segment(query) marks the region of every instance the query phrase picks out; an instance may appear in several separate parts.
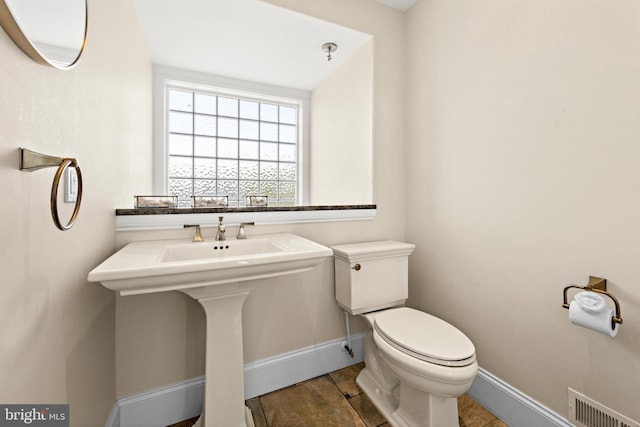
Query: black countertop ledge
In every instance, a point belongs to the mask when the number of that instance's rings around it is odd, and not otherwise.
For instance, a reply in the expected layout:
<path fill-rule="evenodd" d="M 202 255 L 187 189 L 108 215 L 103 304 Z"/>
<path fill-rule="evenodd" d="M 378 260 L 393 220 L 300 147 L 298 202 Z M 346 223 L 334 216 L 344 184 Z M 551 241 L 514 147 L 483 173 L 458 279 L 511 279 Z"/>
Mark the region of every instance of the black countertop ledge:
<path fill-rule="evenodd" d="M 179 214 L 187 214 L 202 213 L 206 214 L 217 213 L 246 212 L 282 212 L 305 211 L 347 210 L 370 209 L 377 209 L 375 204 L 360 204 L 356 205 L 320 205 L 298 206 L 264 207 L 209 207 L 187 208 L 166 208 L 162 207 L 144 208 L 124 208 L 116 209 L 116 216 L 137 215 L 156 215 Z"/>

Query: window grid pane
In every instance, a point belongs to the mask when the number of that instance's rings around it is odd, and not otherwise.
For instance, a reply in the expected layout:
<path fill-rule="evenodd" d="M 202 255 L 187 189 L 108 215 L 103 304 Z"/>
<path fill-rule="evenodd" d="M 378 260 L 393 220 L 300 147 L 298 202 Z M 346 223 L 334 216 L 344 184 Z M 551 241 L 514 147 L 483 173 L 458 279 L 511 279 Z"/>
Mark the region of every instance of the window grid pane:
<path fill-rule="evenodd" d="M 288 206 L 295 205 L 297 193 L 297 181 L 298 107 L 289 105 L 279 105 L 271 101 L 249 100 L 211 93 L 171 88 L 169 94 L 169 123 L 167 139 L 169 143 L 169 193 L 179 197 L 179 206 L 189 206 L 192 196 L 227 196 L 229 206 L 247 206 L 247 196 L 268 196 L 269 206 Z"/>

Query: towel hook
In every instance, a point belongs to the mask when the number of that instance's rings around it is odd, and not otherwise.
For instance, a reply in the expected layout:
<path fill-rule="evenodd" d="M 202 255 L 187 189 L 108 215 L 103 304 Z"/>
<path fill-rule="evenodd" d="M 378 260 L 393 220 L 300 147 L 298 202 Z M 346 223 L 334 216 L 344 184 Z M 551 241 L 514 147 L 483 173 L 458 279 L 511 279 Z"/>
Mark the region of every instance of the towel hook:
<path fill-rule="evenodd" d="M 567 300 L 567 294 L 569 289 L 574 288 L 590 291 L 608 296 L 614 303 L 615 307 L 615 315 L 611 321 L 622 325 L 623 321 L 621 315 L 621 310 L 620 305 L 616 297 L 606 290 L 606 279 L 590 276 L 588 286 L 569 285 L 564 288 L 563 295 L 564 295 L 562 307 L 568 309 L 569 309 L 570 305 Z"/>
<path fill-rule="evenodd" d="M 52 219 L 57 228 L 63 231 L 69 230 L 74 224 L 80 209 L 83 189 L 81 172 L 76 158 L 64 158 L 46 155 L 22 148 L 20 148 L 20 170 L 31 172 L 44 168 L 57 167 L 52 186 L 50 204 Z M 78 188 L 76 201 L 73 212 L 68 222 L 65 225 L 59 218 L 57 202 L 57 196 L 60 178 L 68 167 L 74 168 L 78 178 Z"/>

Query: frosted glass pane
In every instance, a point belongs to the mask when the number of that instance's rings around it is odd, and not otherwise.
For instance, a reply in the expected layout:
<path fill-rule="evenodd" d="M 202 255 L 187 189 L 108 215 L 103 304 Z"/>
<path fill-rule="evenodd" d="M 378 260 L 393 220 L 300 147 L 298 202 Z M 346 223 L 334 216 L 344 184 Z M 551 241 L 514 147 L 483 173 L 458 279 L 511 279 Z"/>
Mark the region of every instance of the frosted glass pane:
<path fill-rule="evenodd" d="M 246 206 L 246 195 L 261 196 L 269 196 L 272 206 L 295 205 L 297 189 L 297 170 L 299 130 L 298 121 L 299 107 L 267 103 L 178 89 L 170 89 L 169 99 L 168 164 L 171 191 L 179 195 L 181 204 L 189 200 L 192 194 L 229 196 L 229 206 Z"/>
<path fill-rule="evenodd" d="M 170 90 L 169 99 L 170 109 L 173 110 L 185 111 L 189 112 L 193 111 L 193 93 L 175 90 Z"/>
<path fill-rule="evenodd" d="M 295 164 L 287 163 L 280 163 L 279 179 L 283 181 L 295 181 L 296 179 L 296 166 Z"/>
<path fill-rule="evenodd" d="M 216 138 L 200 136 L 196 136 L 194 143 L 194 155 L 198 156 L 207 157 L 216 157 Z"/>
<path fill-rule="evenodd" d="M 171 112 L 169 116 L 169 132 L 176 133 L 184 133 L 191 134 L 193 130 L 193 115 L 189 113 Z"/>
<path fill-rule="evenodd" d="M 260 122 L 260 139 L 267 141 L 278 141 L 278 125 L 273 123 L 268 123 Z"/>
<path fill-rule="evenodd" d="M 253 195 L 257 195 L 258 193 L 259 188 L 258 181 L 240 181 L 240 189 L 239 187 L 240 195 L 240 199 L 246 199 L 246 196 Z"/>
<path fill-rule="evenodd" d="M 193 157 L 185 157 L 169 156 L 169 176 L 173 178 L 173 177 L 182 178 L 191 178 L 193 175 Z"/>
<path fill-rule="evenodd" d="M 218 157 L 223 158 L 238 158 L 238 142 L 236 139 L 232 139 L 218 138 Z"/>
<path fill-rule="evenodd" d="M 218 159 L 218 179 L 238 179 L 238 160 L 228 160 Z"/>
<path fill-rule="evenodd" d="M 218 120 L 219 132 L 219 136 L 237 138 L 238 136 L 238 119 L 222 118 L 221 116 Z"/>
<path fill-rule="evenodd" d="M 260 160 L 278 160 L 278 143 L 272 143 L 260 142 Z"/>
<path fill-rule="evenodd" d="M 193 195 L 202 196 L 211 196 L 216 195 L 216 180 L 194 180 L 194 190 Z"/>
<path fill-rule="evenodd" d="M 297 124 L 297 108 L 294 107 L 280 106 L 280 112 L 279 121 L 282 123 L 293 124 Z"/>
<path fill-rule="evenodd" d="M 279 125 L 279 142 L 295 143 L 297 140 L 297 127 L 289 125 Z"/>
<path fill-rule="evenodd" d="M 267 182 L 261 181 L 260 184 L 260 188 L 259 192 L 261 197 L 265 195 L 269 197 L 270 201 L 277 199 L 277 189 L 278 183 L 276 182 Z"/>
<path fill-rule="evenodd" d="M 279 161 L 296 162 L 296 145 L 291 144 L 280 144 L 279 149 Z"/>
<path fill-rule="evenodd" d="M 200 113 L 216 115 L 216 96 L 196 93 L 195 96 L 195 112 Z"/>
<path fill-rule="evenodd" d="M 262 103 L 264 104 L 260 104 L 260 120 L 266 121 L 277 122 L 278 120 L 278 106 L 271 104 L 266 104 Z"/>
<path fill-rule="evenodd" d="M 199 115 L 196 114 L 194 117 L 195 134 L 199 135 L 212 136 L 216 136 L 216 120 L 215 116 L 211 116 Z"/>
<path fill-rule="evenodd" d="M 186 155 L 191 156 L 193 153 L 193 138 L 191 135 L 171 134 L 169 136 L 169 154 L 176 155 Z"/>
<path fill-rule="evenodd" d="M 218 191 L 217 195 L 222 196 L 228 196 L 228 200 L 230 201 L 238 199 L 238 181 L 219 180 L 218 183 Z"/>
<path fill-rule="evenodd" d="M 257 180 L 259 177 L 259 163 L 256 161 L 240 161 L 240 171 L 239 175 L 240 179 L 247 180 Z"/>
<path fill-rule="evenodd" d="M 260 162 L 260 180 L 278 180 L 278 162 Z"/>
<path fill-rule="evenodd" d="M 240 117 L 247 119 L 255 119 L 255 120 L 259 119 L 259 104 L 256 102 L 241 100 L 240 103 Z"/>
<path fill-rule="evenodd" d="M 240 140 L 240 158 L 247 159 L 259 159 L 259 143 L 256 141 L 252 141 Z"/>
<path fill-rule="evenodd" d="M 295 183 L 285 183 L 281 182 L 279 185 L 279 198 L 281 199 L 285 198 L 286 199 L 294 199 L 295 197 L 295 187 L 296 189 Z"/>
<path fill-rule="evenodd" d="M 192 189 L 192 180 L 188 179 L 169 179 L 169 194 L 178 196 L 181 199 L 185 199 L 191 197 Z"/>
<path fill-rule="evenodd" d="M 241 139 L 248 139 L 257 140 L 259 137 L 259 131 L 258 122 L 254 121 L 240 120 L 240 130 L 239 134 Z"/>
<path fill-rule="evenodd" d="M 194 158 L 194 178 L 203 178 L 216 179 L 216 159 L 204 158 Z"/>
<path fill-rule="evenodd" d="M 238 99 L 227 98 L 223 97 L 218 97 L 218 116 L 238 117 Z"/>

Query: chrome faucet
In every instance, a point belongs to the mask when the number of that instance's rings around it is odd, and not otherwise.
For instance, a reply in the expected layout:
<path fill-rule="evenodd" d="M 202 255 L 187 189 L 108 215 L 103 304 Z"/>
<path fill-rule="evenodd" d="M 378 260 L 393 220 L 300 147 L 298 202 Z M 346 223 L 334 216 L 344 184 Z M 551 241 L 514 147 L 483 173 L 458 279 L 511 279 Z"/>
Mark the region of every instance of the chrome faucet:
<path fill-rule="evenodd" d="M 199 224 L 184 224 L 184 228 L 188 228 L 195 227 L 196 231 L 195 230 L 195 235 L 193 239 L 193 242 L 203 242 L 204 240 L 202 237 L 201 233 L 200 226 Z"/>
<path fill-rule="evenodd" d="M 238 231 L 237 238 L 238 240 L 243 239 L 247 239 L 247 237 L 245 231 L 245 226 L 252 226 L 256 224 L 253 221 L 251 222 L 240 223 L 240 226 Z"/>
<path fill-rule="evenodd" d="M 217 228 L 217 232 L 215 238 L 216 241 L 222 241 L 226 240 L 226 238 L 225 231 L 226 231 L 225 227 L 222 222 L 223 220 L 223 216 L 219 216 L 219 223 Z"/>

